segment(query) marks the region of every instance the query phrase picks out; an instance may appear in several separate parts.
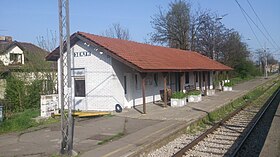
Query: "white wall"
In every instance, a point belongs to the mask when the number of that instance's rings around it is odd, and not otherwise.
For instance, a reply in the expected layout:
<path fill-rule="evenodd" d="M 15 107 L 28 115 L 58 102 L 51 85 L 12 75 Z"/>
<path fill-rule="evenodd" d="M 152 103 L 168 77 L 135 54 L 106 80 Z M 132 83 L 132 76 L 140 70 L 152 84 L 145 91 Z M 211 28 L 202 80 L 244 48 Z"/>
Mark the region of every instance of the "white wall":
<path fill-rule="evenodd" d="M 22 54 L 22 64 L 24 64 L 24 55 L 22 50 L 17 46 L 15 46 L 11 47 L 5 54 L 0 55 L 0 59 L 6 67 L 7 65 L 12 64 L 12 61 L 10 61 L 10 55 L 11 53 L 16 54 Z"/>
<path fill-rule="evenodd" d="M 71 52 L 73 56 L 72 68 L 85 68 L 85 73 L 84 77 L 85 79 L 86 93 L 86 97 L 74 97 L 74 87 L 72 93 L 72 97 L 75 105 L 75 110 L 89 110 L 110 111 L 115 110 L 115 105 L 120 104 L 124 108 L 130 108 L 136 105 L 139 105 L 143 103 L 142 92 L 142 79 L 138 71 L 111 57 L 109 53 L 105 52 L 107 51 L 97 46 L 89 46 L 80 41 L 79 41 L 71 48 Z M 154 73 L 147 73 L 145 84 L 145 89 L 146 101 L 147 103 L 156 101 L 160 100 L 160 90 L 163 90 L 163 78 L 162 73 L 158 73 L 158 85 L 155 84 L 154 77 Z M 170 73 L 170 82 L 169 86 L 175 89 L 175 73 Z M 126 76 L 127 94 L 125 94 L 124 87 L 124 76 Z M 189 72 L 190 80 L 189 84 L 193 84 L 193 73 Z M 75 77 L 72 77 L 72 88 L 74 85 L 74 81 Z M 137 87 L 136 82 L 135 75 L 137 75 Z M 66 91 L 67 91 L 67 87 L 64 87 Z M 64 69 L 65 74 L 67 69 Z M 57 74 L 60 75 L 60 72 Z M 59 83 L 60 86 L 60 80 Z"/>
<path fill-rule="evenodd" d="M 74 88 L 72 91 L 72 97 L 75 104 L 75 109 L 86 110 L 115 110 L 115 105 L 120 104 L 123 108 L 128 107 L 128 108 L 132 107 L 136 105 L 142 104 L 142 89 L 141 85 L 142 81 L 140 76 L 138 72 L 124 64 L 114 59 L 104 50 L 98 47 L 86 46 L 83 42 L 79 41 L 71 48 L 71 52 L 75 54 L 76 57 L 73 57 L 72 68 L 85 68 L 85 73 L 86 97 L 74 97 Z M 146 103 L 155 101 L 160 100 L 159 90 L 163 88 L 163 80 L 161 74 L 158 75 L 159 79 L 158 86 L 155 86 L 153 77 L 153 73 L 149 73 L 146 78 Z M 127 94 L 125 94 L 124 89 L 124 78 L 125 74 L 127 78 Z M 79 56 L 78 58 L 76 53 L 85 52 L 86 51 L 91 53 L 87 56 Z M 137 73 L 138 79 L 139 88 L 135 89 L 135 81 L 134 77 Z M 74 87 L 74 77 L 72 77 L 72 87 Z M 66 69 L 64 69 L 64 73 L 66 73 Z M 67 91 L 67 87 L 64 87 L 66 91 Z M 60 72 L 57 73 L 60 75 Z M 60 86 L 60 80 L 59 83 Z"/>

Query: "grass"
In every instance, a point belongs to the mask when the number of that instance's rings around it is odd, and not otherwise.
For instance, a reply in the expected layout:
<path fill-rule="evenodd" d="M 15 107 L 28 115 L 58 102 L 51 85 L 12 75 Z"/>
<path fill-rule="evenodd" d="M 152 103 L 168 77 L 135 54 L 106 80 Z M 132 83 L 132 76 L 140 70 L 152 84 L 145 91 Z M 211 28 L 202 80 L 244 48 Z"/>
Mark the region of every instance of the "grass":
<path fill-rule="evenodd" d="M 50 118 L 44 121 L 38 123 L 33 119 L 37 117 L 40 115 L 40 111 L 37 109 L 28 109 L 23 112 L 16 113 L 12 115 L 9 119 L 5 119 L 0 125 L 0 134 L 12 132 L 16 132 L 25 130 L 30 128 L 39 126 L 40 125 L 44 125 L 54 123 L 60 121 L 57 119 Z"/>
<path fill-rule="evenodd" d="M 186 133 L 190 134 L 194 134 L 198 131 L 202 131 L 206 129 L 208 125 L 214 124 L 214 123 L 219 121 L 225 117 L 230 113 L 234 111 L 238 108 L 247 104 L 252 103 L 260 105 L 264 104 L 266 100 L 268 100 L 271 95 L 278 89 L 280 85 L 280 81 L 270 81 L 264 85 L 257 88 L 256 88 L 242 97 L 239 98 L 220 108 L 212 112 L 208 113 L 208 115 L 201 119 L 193 123 L 187 128 Z M 272 85 L 275 84 L 276 82 L 276 85 Z"/>
<path fill-rule="evenodd" d="M 122 132 L 121 132 L 117 134 L 103 140 L 97 143 L 98 145 L 102 145 L 106 143 L 110 142 L 114 140 L 116 140 L 124 136 L 125 134 Z"/>
<path fill-rule="evenodd" d="M 250 79 L 256 78 L 251 76 L 249 77 L 243 78 L 239 77 L 235 77 L 230 79 L 230 80 L 233 85 L 247 81 L 252 80 Z"/>

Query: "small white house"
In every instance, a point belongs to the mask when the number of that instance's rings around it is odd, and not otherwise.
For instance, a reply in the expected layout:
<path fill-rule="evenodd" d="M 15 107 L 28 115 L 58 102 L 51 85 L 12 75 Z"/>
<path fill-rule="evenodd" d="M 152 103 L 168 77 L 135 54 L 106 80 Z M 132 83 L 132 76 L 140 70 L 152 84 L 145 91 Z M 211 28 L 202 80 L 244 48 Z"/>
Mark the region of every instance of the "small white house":
<path fill-rule="evenodd" d="M 35 45 L 30 43 L 24 42 L 13 41 L 11 36 L 0 36 L 0 71 L 1 75 L 0 82 L 0 98 L 4 98 L 5 91 L 6 85 L 6 77 L 10 75 L 18 78 L 22 80 L 27 84 L 28 84 L 36 79 L 43 81 L 43 90 L 48 92 L 44 93 L 51 93 L 56 90 L 53 87 L 53 80 L 56 80 L 56 69 L 52 70 L 51 68 L 57 68 L 51 65 L 56 63 L 52 63 L 45 61 L 45 56 L 50 53 L 46 51 Z"/>
<path fill-rule="evenodd" d="M 71 49 L 72 61 L 71 70 L 73 93 L 72 97 L 75 103 L 75 110 L 84 110 L 111 111 L 115 110 L 116 103 L 125 108 L 130 108 L 137 105 L 143 104 L 143 108 L 147 103 L 161 100 L 160 91 L 169 88 L 173 91 L 177 91 L 190 88 L 191 87 L 205 91 L 213 89 L 213 81 L 212 76 L 215 71 L 229 71 L 231 68 L 210 59 L 200 54 L 195 52 L 150 45 L 124 40 L 104 37 L 81 32 L 76 32 L 71 37 Z M 59 48 L 57 48 L 45 58 L 50 61 L 59 61 Z M 144 113 L 146 112 L 144 107 Z"/>

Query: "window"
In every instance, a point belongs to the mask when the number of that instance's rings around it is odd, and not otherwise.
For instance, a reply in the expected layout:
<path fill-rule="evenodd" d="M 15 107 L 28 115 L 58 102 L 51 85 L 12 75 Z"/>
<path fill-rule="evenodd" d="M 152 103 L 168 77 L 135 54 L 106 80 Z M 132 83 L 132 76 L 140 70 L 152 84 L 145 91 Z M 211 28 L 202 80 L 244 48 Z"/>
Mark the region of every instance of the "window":
<path fill-rule="evenodd" d="M 85 79 L 83 78 L 75 78 L 75 97 L 85 97 Z"/>
<path fill-rule="evenodd" d="M 22 54 L 17 54 L 11 53 L 10 56 L 10 62 L 12 62 L 12 64 L 21 63 L 22 63 Z"/>
<path fill-rule="evenodd" d="M 126 76 L 124 76 L 124 93 L 127 94 L 127 83 Z"/>
<path fill-rule="evenodd" d="M 189 84 L 189 72 L 185 72 L 185 84 Z"/>
<path fill-rule="evenodd" d="M 158 86 L 158 73 L 154 73 L 154 82 L 155 86 Z"/>
<path fill-rule="evenodd" d="M 136 75 L 135 73 L 135 89 L 138 90 L 140 89 L 140 83 L 138 77 L 137 73 Z"/>

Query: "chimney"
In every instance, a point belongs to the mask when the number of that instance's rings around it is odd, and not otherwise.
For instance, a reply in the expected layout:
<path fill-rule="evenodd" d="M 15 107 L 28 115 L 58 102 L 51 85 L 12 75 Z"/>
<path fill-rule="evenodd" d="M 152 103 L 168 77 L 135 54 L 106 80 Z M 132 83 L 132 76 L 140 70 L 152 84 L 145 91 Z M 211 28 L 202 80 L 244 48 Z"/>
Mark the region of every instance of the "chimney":
<path fill-rule="evenodd" d="M 12 42 L 12 37 L 10 36 L 0 36 L 0 42 Z"/>

